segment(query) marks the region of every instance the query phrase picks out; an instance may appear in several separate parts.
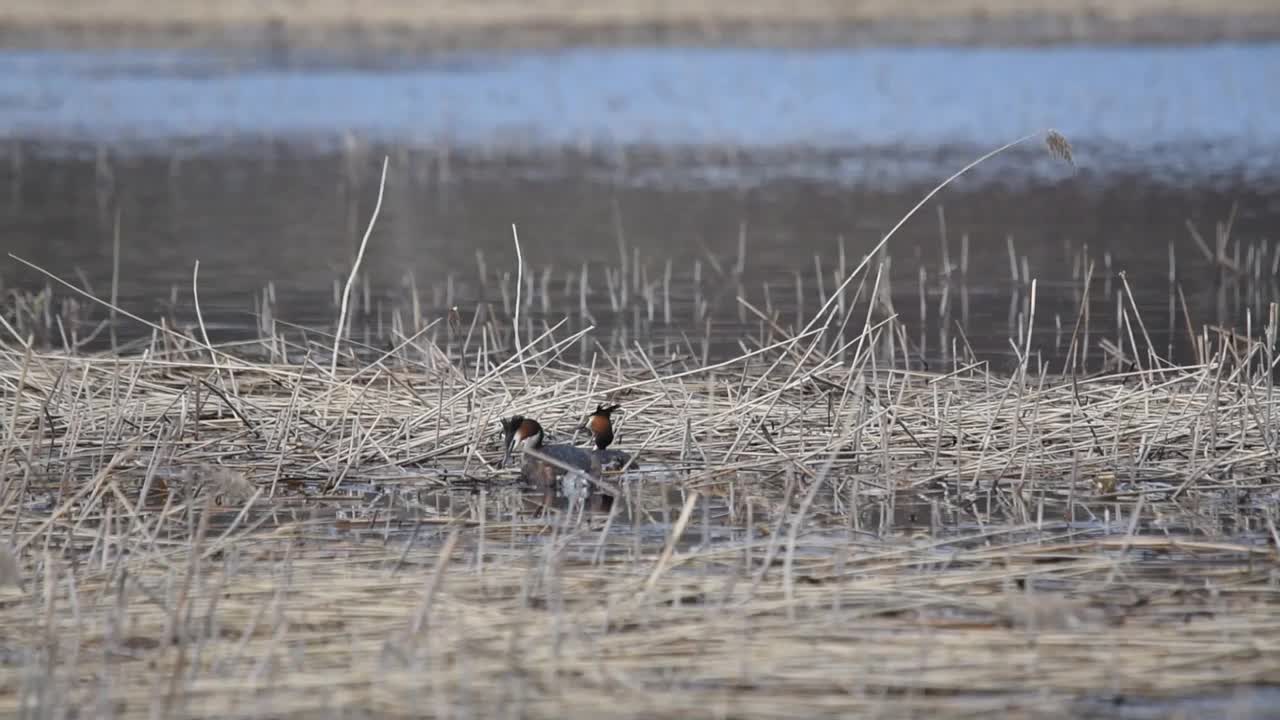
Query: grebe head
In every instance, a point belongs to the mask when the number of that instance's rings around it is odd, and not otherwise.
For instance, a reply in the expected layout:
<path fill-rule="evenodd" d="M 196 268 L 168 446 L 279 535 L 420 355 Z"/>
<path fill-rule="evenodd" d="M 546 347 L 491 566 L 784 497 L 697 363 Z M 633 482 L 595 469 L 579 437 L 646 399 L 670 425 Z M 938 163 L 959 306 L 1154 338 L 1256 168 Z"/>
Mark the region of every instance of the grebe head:
<path fill-rule="evenodd" d="M 510 460 L 513 451 L 541 447 L 544 436 L 543 429 L 537 421 L 520 415 L 515 415 L 501 420 L 504 436 L 504 455 L 502 461 L 502 466 L 506 466 Z"/>
<path fill-rule="evenodd" d="M 594 412 L 589 415 L 579 429 L 580 432 L 589 432 L 597 449 L 603 450 L 612 442 L 614 438 L 611 414 L 621 407 L 616 404 L 607 406 L 599 404 Z"/>

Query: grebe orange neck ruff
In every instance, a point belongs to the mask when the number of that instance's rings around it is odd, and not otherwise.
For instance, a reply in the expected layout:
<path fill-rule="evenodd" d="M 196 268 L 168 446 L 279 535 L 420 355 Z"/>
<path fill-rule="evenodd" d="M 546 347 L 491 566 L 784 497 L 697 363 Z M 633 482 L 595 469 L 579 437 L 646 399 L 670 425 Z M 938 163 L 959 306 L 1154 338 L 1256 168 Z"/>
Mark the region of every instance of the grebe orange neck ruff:
<path fill-rule="evenodd" d="M 604 450 L 614 441 L 614 434 L 612 420 L 612 413 L 621 408 L 619 404 L 609 405 L 598 404 L 596 410 L 588 416 L 581 427 L 591 434 L 595 448 L 599 450 Z"/>
<path fill-rule="evenodd" d="M 624 468 L 638 469 L 638 465 L 632 462 L 630 454 L 608 448 L 615 438 L 612 416 L 621 406 L 617 404 L 609 405 L 598 404 L 596 410 L 587 417 L 579 428 L 580 432 L 589 432 L 594 446 L 593 453 L 604 470 L 620 470 Z"/>

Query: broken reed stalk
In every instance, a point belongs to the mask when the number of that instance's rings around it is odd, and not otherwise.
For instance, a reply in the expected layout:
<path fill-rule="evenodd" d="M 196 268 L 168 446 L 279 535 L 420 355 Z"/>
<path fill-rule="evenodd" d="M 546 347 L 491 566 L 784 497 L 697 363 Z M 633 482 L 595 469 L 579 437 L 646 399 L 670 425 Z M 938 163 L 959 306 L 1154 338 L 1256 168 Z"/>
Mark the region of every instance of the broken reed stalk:
<path fill-rule="evenodd" d="M 513 338 L 516 354 L 516 361 L 520 369 L 522 377 L 527 385 L 528 379 L 524 363 L 524 349 L 520 342 L 519 326 L 522 301 L 522 293 L 524 270 L 524 261 L 516 225 L 511 225 L 517 260 L 517 273 L 516 302 L 512 328 Z"/>
<path fill-rule="evenodd" d="M 336 371 L 340 346 L 343 338 L 351 290 L 363 259 L 366 248 L 381 209 L 384 194 L 387 171 L 389 162 L 389 156 L 384 156 L 376 202 L 368 224 L 362 238 L 350 273 L 342 290 L 340 311 L 333 343 L 330 371 L 331 376 L 336 375 Z"/>

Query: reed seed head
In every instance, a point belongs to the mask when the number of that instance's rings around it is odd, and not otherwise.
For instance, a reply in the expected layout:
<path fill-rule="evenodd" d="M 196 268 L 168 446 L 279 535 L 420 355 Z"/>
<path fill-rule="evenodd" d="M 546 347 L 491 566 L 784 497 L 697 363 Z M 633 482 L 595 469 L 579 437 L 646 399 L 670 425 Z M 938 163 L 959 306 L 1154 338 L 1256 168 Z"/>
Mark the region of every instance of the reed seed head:
<path fill-rule="evenodd" d="M 1073 157 L 1071 144 L 1065 136 L 1059 132 L 1053 129 L 1049 129 L 1046 134 L 1045 141 L 1046 146 L 1050 154 L 1056 158 L 1064 161 L 1076 168 Z"/>

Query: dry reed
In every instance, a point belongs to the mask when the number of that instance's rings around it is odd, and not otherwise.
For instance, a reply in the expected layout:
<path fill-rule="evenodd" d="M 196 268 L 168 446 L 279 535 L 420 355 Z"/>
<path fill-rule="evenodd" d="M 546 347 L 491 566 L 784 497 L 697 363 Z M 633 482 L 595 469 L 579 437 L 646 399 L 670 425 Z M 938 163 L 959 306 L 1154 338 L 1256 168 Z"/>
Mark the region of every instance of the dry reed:
<path fill-rule="evenodd" d="M 1037 712 L 1101 697 L 1162 698 L 1280 679 L 1275 603 L 1276 402 L 1264 376 L 1227 344 L 1206 365 L 1145 367 L 1100 377 L 994 376 L 975 366 L 942 375 L 895 370 L 872 336 L 852 363 L 839 363 L 800 337 L 738 363 L 655 376 L 651 363 L 612 356 L 606 373 L 557 363 L 551 337 L 527 344 L 528 384 L 512 364 L 496 366 L 463 383 L 452 366 L 376 362 L 330 375 L 313 361 L 262 364 L 216 348 L 216 365 L 200 339 L 130 357 L 82 357 L 5 345 L 2 351 L 5 577 L 1 614 L 7 680 L 0 687 L 0 712 L 44 718 L 70 709 L 121 716 L 489 715 L 654 717 Z M 626 402 L 622 440 L 641 450 L 645 469 L 607 480 L 619 493 L 610 515 L 539 504 L 494 468 L 496 417 L 516 406 L 562 431 L 602 395 Z"/>

